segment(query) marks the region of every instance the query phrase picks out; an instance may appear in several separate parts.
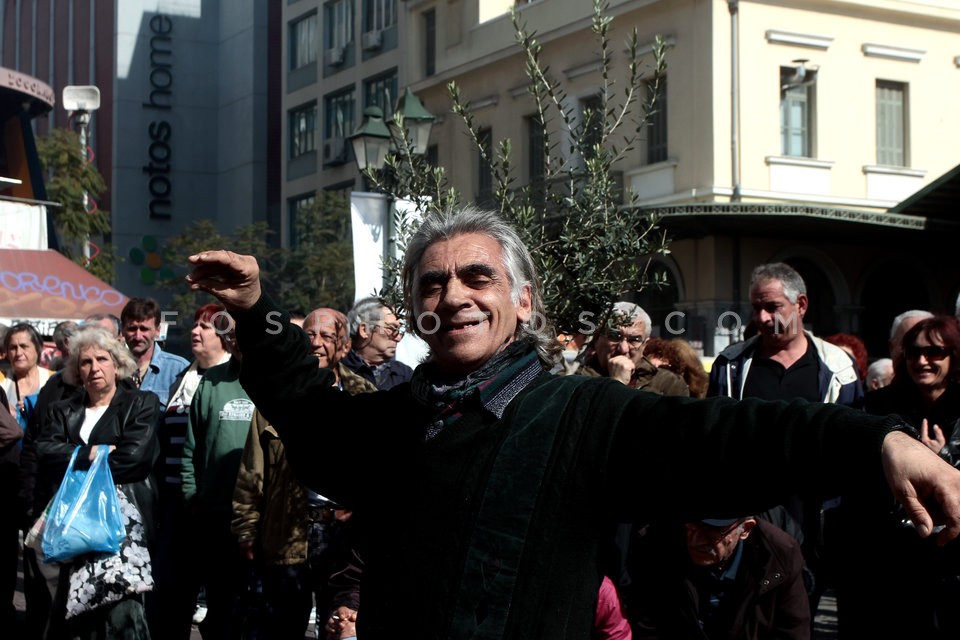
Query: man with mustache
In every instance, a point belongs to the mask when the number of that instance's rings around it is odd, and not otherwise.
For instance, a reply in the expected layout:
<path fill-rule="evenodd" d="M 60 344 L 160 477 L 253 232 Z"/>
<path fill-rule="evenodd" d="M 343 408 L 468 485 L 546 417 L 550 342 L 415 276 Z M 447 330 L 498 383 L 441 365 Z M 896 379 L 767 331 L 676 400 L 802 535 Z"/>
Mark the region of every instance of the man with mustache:
<path fill-rule="evenodd" d="M 189 364 L 184 358 L 164 351 L 156 342 L 160 332 L 161 312 L 158 302 L 151 298 L 131 298 L 121 312 L 121 328 L 122 336 L 138 365 L 133 377 L 134 383 L 139 389 L 155 393 L 160 400 L 162 414 L 169 400 L 170 389 L 177 377 Z"/>
<path fill-rule="evenodd" d="M 418 636 L 432 638 L 588 638 L 591 632 L 601 577 L 596 554 L 615 518 L 647 522 L 672 515 L 683 520 L 733 516 L 777 503 L 800 483 L 832 490 L 860 482 L 882 492 L 881 470 L 925 537 L 941 522 L 940 543 L 960 535 L 960 473 L 907 433 L 895 417 L 878 418 L 835 405 L 666 397 L 635 390 L 608 378 L 550 375 L 561 347 L 547 321 L 533 258 L 515 230 L 495 213 L 469 208 L 426 215 L 406 246 L 401 277 L 410 327 L 425 340 L 431 352 L 408 384 L 356 397 L 332 389 L 332 373 L 318 368 L 301 335 L 277 319 L 278 310 L 261 288 L 256 258 L 223 251 L 205 251 L 191 257 L 190 288 L 211 292 L 234 312 L 244 361 L 240 379 L 283 440 L 290 464 L 307 486 L 362 515 L 361 546 L 364 552 L 363 598 L 357 621 L 360 638 L 392 638 L 412 624 Z M 351 429 L 321 417 L 350 416 Z M 317 457 L 322 451 L 354 452 L 346 456 Z"/>

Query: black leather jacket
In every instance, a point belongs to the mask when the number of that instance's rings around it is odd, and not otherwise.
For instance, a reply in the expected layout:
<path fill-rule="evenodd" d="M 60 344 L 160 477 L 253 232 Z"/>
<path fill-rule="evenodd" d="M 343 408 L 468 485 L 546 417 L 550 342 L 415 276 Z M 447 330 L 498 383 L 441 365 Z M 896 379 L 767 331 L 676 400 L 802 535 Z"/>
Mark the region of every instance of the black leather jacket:
<path fill-rule="evenodd" d="M 156 429 L 159 412 L 159 401 L 156 395 L 119 385 L 111 403 L 94 427 L 85 445 L 81 440 L 80 432 L 84 419 L 84 393 L 49 405 L 41 419 L 41 429 L 36 444 L 38 467 L 36 487 L 37 497 L 45 503 L 53 496 L 61 482 L 75 447 L 80 446 L 76 464 L 78 469 L 88 464 L 91 445 L 116 445 L 116 450 L 110 453 L 108 460 L 114 481 L 141 510 L 147 534 L 153 531 L 156 490 L 152 472 L 159 450 Z"/>

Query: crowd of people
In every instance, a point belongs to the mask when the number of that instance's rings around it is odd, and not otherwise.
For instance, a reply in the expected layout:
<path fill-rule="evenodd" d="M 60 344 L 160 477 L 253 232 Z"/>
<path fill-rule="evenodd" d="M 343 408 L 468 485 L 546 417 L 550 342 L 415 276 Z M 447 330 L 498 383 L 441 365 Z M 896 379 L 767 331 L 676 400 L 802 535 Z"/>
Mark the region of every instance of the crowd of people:
<path fill-rule="evenodd" d="M 4 602 L 11 604 L 22 540 L 27 638 L 189 639 L 200 593 L 207 611 L 198 626 L 204 639 L 305 638 L 313 612 L 316 637 L 545 638 L 810 638 L 819 598 L 828 587 L 837 594 L 841 638 L 873 637 L 898 632 L 916 639 L 960 636 L 960 568 L 955 539 L 960 530 L 960 328 L 956 317 L 911 310 L 894 319 L 889 358 L 869 358 L 861 341 L 846 333 L 820 338 L 802 324 L 810 301 L 803 279 L 785 263 L 757 265 L 750 278 L 751 335 L 723 351 L 707 371 L 689 342 L 656 338 L 650 316 L 633 301 L 617 301 L 579 359 L 564 363 L 556 334 L 545 318 L 534 262 L 514 230 L 492 213 L 469 208 L 426 219 L 407 245 L 402 276 L 406 317 L 377 297 L 360 299 L 348 313 L 322 307 L 305 314 L 286 313 L 261 289 L 256 258 L 213 249 L 193 256 L 188 285 L 218 299 L 195 310 L 189 363 L 158 343 L 161 315 L 155 300 L 131 298 L 119 317 L 97 316 L 57 329 L 58 372 L 38 367 L 41 338 L 29 324 L 11 326 L 0 339 L 9 367 L 0 383 L 3 504 L 19 517 L 4 519 Z M 104 449 L 129 521 L 120 561 L 126 582 L 92 605 L 83 591 L 105 591 L 89 557 L 49 564 L 39 543 L 45 512 L 75 452 L 81 467 Z M 425 340 L 430 353 L 414 371 L 394 358 L 405 328 Z"/>

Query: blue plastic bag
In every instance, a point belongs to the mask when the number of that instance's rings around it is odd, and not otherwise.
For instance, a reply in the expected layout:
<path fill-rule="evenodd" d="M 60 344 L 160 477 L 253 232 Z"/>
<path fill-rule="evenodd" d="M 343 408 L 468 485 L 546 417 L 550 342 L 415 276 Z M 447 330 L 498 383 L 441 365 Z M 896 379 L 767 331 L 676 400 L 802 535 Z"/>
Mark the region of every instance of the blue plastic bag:
<path fill-rule="evenodd" d="M 98 446 L 96 455 L 86 471 L 75 470 L 74 466 L 80 447 L 75 449 L 59 489 L 52 502 L 42 538 L 42 549 L 46 562 L 63 562 L 84 554 L 95 552 L 117 554 L 120 550 L 120 545 L 126 534 L 116 488 L 108 464 L 108 446 Z"/>

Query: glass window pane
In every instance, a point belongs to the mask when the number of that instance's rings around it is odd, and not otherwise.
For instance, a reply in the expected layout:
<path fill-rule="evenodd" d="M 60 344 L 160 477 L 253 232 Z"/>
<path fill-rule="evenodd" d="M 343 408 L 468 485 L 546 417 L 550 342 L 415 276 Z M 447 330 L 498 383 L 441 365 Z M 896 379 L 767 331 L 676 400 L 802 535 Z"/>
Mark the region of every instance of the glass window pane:
<path fill-rule="evenodd" d="M 781 154 L 788 156 L 795 156 L 810 157 L 812 149 L 811 140 L 812 136 L 811 85 L 803 85 L 788 88 L 782 91 L 781 106 L 781 135 L 782 145 Z"/>
<path fill-rule="evenodd" d="M 290 138 L 290 157 L 295 158 L 316 149 L 316 103 L 291 111 L 289 116 Z"/>
<path fill-rule="evenodd" d="M 876 93 L 877 109 L 877 162 L 882 165 L 899 166 L 906 166 L 906 132 L 907 128 L 906 115 L 906 84 L 886 81 L 877 81 Z"/>
<path fill-rule="evenodd" d="M 654 112 L 648 120 L 647 127 L 647 163 L 651 164 L 667 160 L 667 104 L 666 77 L 661 77 L 656 88 L 657 94 L 654 103 Z"/>
<path fill-rule="evenodd" d="M 326 97 L 325 102 L 324 140 L 334 137 L 347 137 L 354 131 L 354 94 L 352 90 Z"/>
<path fill-rule="evenodd" d="M 312 14 L 292 24 L 290 30 L 290 69 L 296 69 L 316 61 L 317 57 L 317 43 L 316 36 L 317 14 Z"/>

